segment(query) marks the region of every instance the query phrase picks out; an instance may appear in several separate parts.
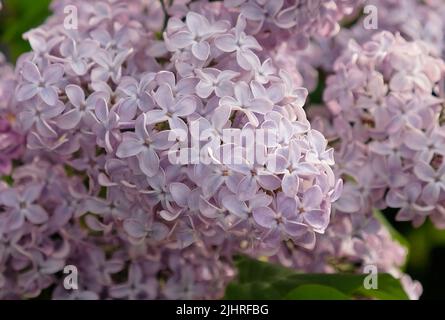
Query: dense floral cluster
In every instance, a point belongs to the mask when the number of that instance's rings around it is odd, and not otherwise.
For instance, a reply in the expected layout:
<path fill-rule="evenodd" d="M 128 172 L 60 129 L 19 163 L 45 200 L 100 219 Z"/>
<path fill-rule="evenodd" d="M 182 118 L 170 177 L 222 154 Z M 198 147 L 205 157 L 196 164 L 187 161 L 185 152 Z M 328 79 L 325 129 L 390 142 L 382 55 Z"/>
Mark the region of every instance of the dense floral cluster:
<path fill-rule="evenodd" d="M 253 0 L 223 0 L 226 8 L 235 9 L 247 18 L 251 24 L 252 31 L 266 48 L 274 47 L 281 43 L 285 42 L 294 49 L 303 49 L 307 47 L 311 36 L 316 36 L 329 37 L 335 35 L 340 29 L 339 21 L 344 17 L 352 13 L 360 1 L 350 0 L 279 0 L 275 1 Z"/>
<path fill-rule="evenodd" d="M 340 140 L 338 150 L 339 167 L 336 172 L 346 180 L 355 182 L 345 184 L 343 199 L 336 206 L 343 212 L 369 211 L 372 207 L 382 209 L 387 207 L 400 208 L 397 220 L 412 220 L 415 225 L 421 224 L 427 216 L 431 216 L 437 226 L 443 226 L 445 217 L 442 202 L 444 194 L 442 184 L 443 157 L 445 137 L 442 126 L 442 103 L 439 82 L 443 79 L 445 63 L 428 51 L 428 47 L 418 42 L 410 42 L 386 32 L 382 32 L 361 47 L 352 42 L 343 55 L 336 61 L 335 68 L 336 73 L 328 78 L 324 98 L 333 116 L 333 126 Z"/>
<path fill-rule="evenodd" d="M 6 63 L 4 56 L 0 52 L 0 176 L 10 174 L 12 169 L 12 160 L 19 158 L 22 153 L 24 148 L 23 143 L 23 137 L 14 127 L 14 116 L 12 108 L 15 83 L 13 70 L 10 65 Z"/>
<path fill-rule="evenodd" d="M 70 2 L 60 0 L 54 4 L 55 14 L 42 26 L 25 34 L 34 50 L 17 61 L 13 115 L 26 139 L 27 151 L 22 160 L 28 165 L 14 170 L 12 186 L 3 188 L 1 199 L 3 234 L 9 247 L 16 242 L 25 242 L 21 248 L 5 252 L 5 296 L 35 296 L 55 283 L 62 266 L 70 262 L 79 267 L 86 280 L 84 293 L 89 297 L 208 298 L 220 296 L 225 283 L 234 275 L 230 265 L 231 255 L 241 250 L 255 255 L 276 253 L 283 241 L 293 241 L 296 245 L 310 249 L 314 247 L 317 233 L 323 233 L 329 222 L 331 203 L 337 199 L 342 185 L 332 172 L 333 158 L 323 134 L 311 129 L 302 108 L 307 94 L 306 89 L 294 87 L 288 72 L 278 69 L 268 60 L 263 61 L 254 53 L 263 49 L 253 36 L 246 34 L 246 19 L 235 14 L 236 19 L 221 19 L 208 10 L 206 16 L 190 11 L 182 20 L 174 16 L 168 20 L 162 41 L 156 40 L 160 26 L 147 25 L 145 15 L 146 10 L 162 13 L 159 6 L 144 7 L 141 1 L 132 1 L 128 11 L 125 2 L 76 3 L 80 22 L 76 31 L 66 28 L 62 9 Z M 243 137 L 261 130 L 271 132 L 270 138 L 251 145 Z M 131 293 L 122 279 L 130 281 L 143 281 L 150 284 Z M 238 129 L 241 140 L 226 141 L 225 130 Z M 192 153 L 187 163 L 171 161 L 188 152 Z M 50 182 L 37 182 L 49 171 L 55 176 L 46 177 Z M 234 158 L 224 159 L 226 150 L 233 150 Z M 145 270 L 150 259 L 160 265 Z M 191 143 L 194 138 L 199 142 L 198 154 Z M 96 273 L 105 268 L 107 274 L 97 278 Z M 47 167 L 38 176 L 36 165 Z M 185 267 L 187 258 L 193 260 L 194 266 Z M 20 177 L 22 171 L 29 172 L 31 178 Z M 31 235 L 39 229 L 39 242 Z M 183 279 L 184 292 L 176 288 Z M 110 271 L 103 266 L 111 258 Z M 64 296 L 59 290 L 54 291 L 54 297 Z M 92 258 L 88 261 L 78 260 L 83 256 Z M 49 266 L 43 272 L 39 265 Z M 70 174 L 65 177 L 62 168 Z"/>
<path fill-rule="evenodd" d="M 54 299 L 212 299 L 221 297 L 228 282 L 236 275 L 231 258 L 240 252 L 259 257 L 305 272 L 361 272 L 369 263 L 401 280 L 410 298 L 417 299 L 422 291 L 420 284 L 401 272 L 407 252 L 375 215 L 374 209 L 399 208 L 397 219 L 420 225 L 428 215 L 438 227 L 445 227 L 445 133 L 442 120 L 444 62 L 439 58 L 443 51 L 442 3 L 431 0 L 427 2 L 387 0 L 366 1 L 379 7 L 379 31 L 363 29 L 363 17 L 349 28 L 340 28 L 340 19 L 356 16 L 364 2 L 351 0 L 278 0 L 172 1 L 114 0 L 92 1 L 55 0 L 52 4 L 53 13 L 44 24 L 24 34 L 33 49 L 19 58 L 14 71 L 0 55 L 0 293 L 0 298 L 29 298 L 47 294 Z M 320 86 L 318 71 L 328 75 L 324 90 L 324 108 L 309 107 L 309 121 L 303 108 L 309 92 Z M 68 291 L 63 287 L 63 269 L 67 264 L 78 267 L 80 290 Z M 74 5 L 78 19 L 67 22 L 66 7 Z"/>
<path fill-rule="evenodd" d="M 272 260 L 291 268 L 304 272 L 332 273 L 341 272 L 368 272 L 365 267 L 370 266 L 377 268 L 379 272 L 389 273 L 396 278 L 400 278 L 406 292 L 411 299 L 418 299 L 422 292 L 422 285 L 417 281 L 413 281 L 409 275 L 404 274 L 399 270 L 406 264 L 407 248 L 397 241 L 393 239 L 390 233 L 377 218 L 371 215 L 364 215 L 344 213 L 335 210 L 330 225 L 326 233 L 318 239 L 317 244 L 313 251 L 307 251 L 296 248 L 290 243 L 283 245 L 280 251 Z"/>
<path fill-rule="evenodd" d="M 54 289 L 50 296 L 55 299 L 86 299 L 109 298 L 149 299 L 162 298 L 174 299 L 217 298 L 221 295 L 228 280 L 232 278 L 234 273 L 228 256 L 223 255 L 222 250 L 206 248 L 202 243 L 196 243 L 183 250 L 158 246 L 148 242 L 135 246 L 127 241 L 123 229 L 114 234 L 110 225 L 102 225 L 94 215 L 88 212 L 87 190 L 81 178 L 76 176 L 68 176 L 63 166 L 52 164 L 36 157 L 32 162 L 16 168 L 12 177 L 15 186 L 0 185 L 0 203 L 8 210 L 0 215 L 0 299 L 31 298 L 41 295 L 43 289 Z M 66 290 L 63 286 L 63 270 L 66 265 L 75 265 L 80 273 L 78 290 Z M 140 209 L 136 214 L 144 215 Z"/>

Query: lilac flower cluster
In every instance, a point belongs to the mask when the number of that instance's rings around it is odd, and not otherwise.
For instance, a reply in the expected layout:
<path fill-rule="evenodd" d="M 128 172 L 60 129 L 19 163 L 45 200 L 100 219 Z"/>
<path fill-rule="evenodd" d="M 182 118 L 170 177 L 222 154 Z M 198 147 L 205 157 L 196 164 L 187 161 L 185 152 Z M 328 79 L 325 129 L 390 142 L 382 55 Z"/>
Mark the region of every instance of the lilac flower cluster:
<path fill-rule="evenodd" d="M 12 161 L 18 159 L 21 155 L 23 151 L 23 136 L 14 128 L 15 118 L 12 108 L 14 99 L 13 94 L 14 96 L 15 83 L 13 70 L 11 66 L 6 63 L 4 56 L 0 53 L 0 176 L 10 174 L 12 169 Z"/>
<path fill-rule="evenodd" d="M 204 247 L 200 241 L 183 250 L 160 246 L 147 242 L 134 246 L 126 240 L 123 228 L 116 230 L 109 228 L 102 234 L 103 226 L 88 209 L 88 191 L 80 177 L 67 175 L 63 166 L 50 163 L 36 157 L 32 162 L 15 168 L 13 176 L 13 186 L 0 184 L 0 299 L 34 298 L 38 296 L 46 289 L 51 289 L 51 297 L 55 299 L 102 299 L 106 298 L 131 299 L 178 299 L 217 298 L 223 293 L 226 283 L 233 277 L 234 271 L 231 266 L 229 257 L 221 250 Z M 63 285 L 64 275 L 62 271 L 66 265 L 76 266 L 79 276 L 78 290 L 66 290 Z"/>
<path fill-rule="evenodd" d="M 389 273 L 396 278 L 400 278 L 403 286 L 409 297 L 414 300 L 418 299 L 422 292 L 422 286 L 418 281 L 414 281 L 400 270 L 406 262 L 408 249 L 392 238 L 388 230 L 371 214 L 366 215 L 343 213 L 335 209 L 329 228 L 326 233 L 318 239 L 317 244 L 313 251 L 307 251 L 296 248 L 290 243 L 283 245 L 281 249 L 271 260 L 302 272 L 334 273 L 339 272 L 366 272 L 365 266 L 375 266 L 379 272 Z"/>
<path fill-rule="evenodd" d="M 383 209 L 387 207 L 400 208 L 397 220 L 412 220 L 416 226 L 422 223 L 428 215 L 438 227 L 443 226 L 444 219 L 442 201 L 444 195 L 442 186 L 443 148 L 444 139 L 441 116 L 442 104 L 439 82 L 443 79 L 445 64 L 430 51 L 427 46 L 420 42 L 408 42 L 398 35 L 394 36 L 387 32 L 382 32 L 361 47 L 352 41 L 342 56 L 336 61 L 335 68 L 336 73 L 328 78 L 324 98 L 333 118 L 333 126 L 340 140 L 338 148 L 338 157 L 340 165 L 337 169 L 336 174 L 354 182 L 345 184 L 343 200 L 337 203 L 338 209 L 344 212 L 367 212 L 372 207 Z"/>
<path fill-rule="evenodd" d="M 445 228 L 445 133 L 443 126 L 444 35 L 445 29 L 441 20 L 445 7 L 440 1 L 367 0 L 378 8 L 380 31 L 363 29 L 363 18 L 356 16 L 364 2 L 351 0 L 277 0 L 173 1 L 113 0 L 92 1 L 54 0 L 52 4 L 53 13 L 44 24 L 24 34 L 33 49 L 19 58 L 14 71 L 0 55 L 0 268 L 0 299 L 37 297 L 48 292 L 55 299 L 220 299 L 228 282 L 237 274 L 231 260 L 238 252 L 267 259 L 303 272 L 361 272 L 369 264 L 400 279 L 411 299 L 420 297 L 422 286 L 401 271 L 408 252 L 375 216 L 374 209 L 397 208 L 397 220 L 410 221 L 418 227 L 428 216 L 438 227 Z M 306 118 L 307 94 L 319 87 L 318 70 L 328 74 L 324 95 L 325 109 L 311 105 Z M 79 290 L 69 291 L 63 287 L 63 268 L 71 264 L 79 271 Z M 65 8 L 75 6 L 77 19 L 67 23 Z M 342 18 L 358 18 L 351 28 L 339 28 Z M 256 139 L 264 131 L 267 139 Z"/>
<path fill-rule="evenodd" d="M 222 295 L 225 285 L 234 275 L 231 260 L 233 254 L 241 251 L 256 255 L 274 255 L 285 241 L 310 250 L 316 245 L 316 234 L 323 234 L 329 223 L 332 203 L 339 197 L 343 184 L 333 174 L 333 151 L 322 134 L 312 129 L 302 108 L 308 91 L 292 84 L 292 75 L 256 53 L 264 49 L 248 31 L 246 17 L 225 10 L 221 5 L 200 2 L 189 5 L 197 8 L 180 18 L 180 5 L 164 8 L 151 2 L 137 1 L 72 2 L 63 0 L 53 2 L 54 14 L 41 26 L 24 34 L 33 51 L 20 57 L 11 83 L 2 82 L 1 87 L 15 93 L 10 105 L 11 117 L 5 117 L 5 129 L 14 124 L 26 138 L 26 152 L 8 180 L 13 185 L 2 185 L 0 200 L 0 233 L 5 249 L 1 257 L 0 298 L 37 297 L 43 290 L 55 287 L 52 298 L 216 298 Z M 223 130 L 238 129 L 242 134 L 266 129 L 274 133 L 273 140 L 255 144 L 254 151 L 246 141 L 224 141 Z M 194 138 L 193 124 L 199 124 L 200 155 L 212 161 L 208 163 L 174 163 L 171 156 L 192 149 L 188 138 Z M 62 269 L 67 263 L 78 267 L 82 289 L 68 294 L 62 286 Z M 66 28 L 63 7 L 74 3 L 79 12 L 77 29 Z M 236 150 L 237 158 L 228 162 L 222 156 L 225 150 Z M 14 146 L 20 148 L 23 144 L 16 138 Z M 150 21 L 146 16 L 164 17 Z"/>

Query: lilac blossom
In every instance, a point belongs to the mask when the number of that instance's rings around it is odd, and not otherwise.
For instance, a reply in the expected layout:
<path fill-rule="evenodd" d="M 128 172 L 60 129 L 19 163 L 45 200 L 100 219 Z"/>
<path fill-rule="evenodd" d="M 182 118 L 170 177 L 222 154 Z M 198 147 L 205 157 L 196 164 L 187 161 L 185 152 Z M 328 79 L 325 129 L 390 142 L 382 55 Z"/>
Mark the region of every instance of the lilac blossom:
<path fill-rule="evenodd" d="M 34 63 L 26 61 L 23 66 L 22 74 L 24 81 L 17 89 L 17 99 L 20 101 L 24 101 L 29 100 L 37 95 L 48 105 L 53 106 L 58 102 L 58 88 L 56 85 L 62 78 L 64 73 L 63 66 L 59 64 L 54 64 L 46 67 L 42 73 Z"/>

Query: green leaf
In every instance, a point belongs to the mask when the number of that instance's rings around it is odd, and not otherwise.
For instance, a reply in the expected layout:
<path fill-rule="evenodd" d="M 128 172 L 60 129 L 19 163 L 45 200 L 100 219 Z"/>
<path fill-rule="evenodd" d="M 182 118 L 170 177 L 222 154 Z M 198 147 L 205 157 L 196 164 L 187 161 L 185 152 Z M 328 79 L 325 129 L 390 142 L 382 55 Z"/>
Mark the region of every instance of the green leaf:
<path fill-rule="evenodd" d="M 358 298 L 387 299 L 404 300 L 408 298 L 399 281 L 388 274 L 379 274 L 377 280 L 378 289 L 366 289 L 364 285 L 367 274 L 302 274 L 286 268 L 273 264 L 252 259 L 246 257 L 242 257 L 237 261 L 238 273 L 237 280 L 229 284 L 226 291 L 225 299 L 302 299 L 351 299 Z"/>
<path fill-rule="evenodd" d="M 285 296 L 285 299 L 294 300 L 348 300 L 351 298 L 343 293 L 332 287 L 325 286 L 321 285 L 314 284 L 312 285 L 302 285 L 296 288 L 290 292 Z"/>

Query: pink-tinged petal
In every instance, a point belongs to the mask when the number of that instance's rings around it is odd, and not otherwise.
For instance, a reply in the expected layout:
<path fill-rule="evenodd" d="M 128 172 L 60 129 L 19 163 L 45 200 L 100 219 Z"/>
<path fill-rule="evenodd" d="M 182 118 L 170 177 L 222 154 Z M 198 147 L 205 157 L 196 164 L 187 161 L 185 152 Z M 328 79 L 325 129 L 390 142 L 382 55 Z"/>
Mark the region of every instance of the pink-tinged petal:
<path fill-rule="evenodd" d="M 303 200 L 302 202 L 304 207 L 309 207 L 313 208 L 318 207 L 321 203 L 323 199 L 323 193 L 321 189 L 318 185 L 315 185 L 310 188 L 304 193 Z"/>
<path fill-rule="evenodd" d="M 169 185 L 170 192 L 173 199 L 180 207 L 186 207 L 188 202 L 188 198 L 190 197 L 191 191 L 189 187 L 182 183 L 180 183 L 174 182 Z"/>
<path fill-rule="evenodd" d="M 215 43 L 216 47 L 222 51 L 227 52 L 232 52 L 237 50 L 236 40 L 234 36 L 233 35 L 227 34 L 228 35 L 223 35 L 218 37 L 215 39 Z"/>
<path fill-rule="evenodd" d="M 147 124 L 151 125 L 152 124 L 162 123 L 163 122 L 168 120 L 169 118 L 167 115 L 165 110 L 151 110 L 145 113 L 147 117 Z"/>
<path fill-rule="evenodd" d="M 75 60 L 71 61 L 70 66 L 75 73 L 80 76 L 82 76 L 86 74 L 88 70 L 88 67 L 85 61 L 78 59 L 79 60 Z"/>
<path fill-rule="evenodd" d="M 422 187 L 421 187 L 420 183 L 415 182 L 407 185 L 404 190 L 407 197 L 407 200 L 410 202 L 416 202 L 422 191 Z"/>
<path fill-rule="evenodd" d="M 294 239 L 294 242 L 298 245 L 306 249 L 311 250 L 315 247 L 316 241 L 316 237 L 314 232 L 310 231 L 309 231 L 304 235 L 296 239 Z"/>
<path fill-rule="evenodd" d="M 284 173 L 289 165 L 289 163 L 286 158 L 278 154 L 275 154 L 268 156 L 266 168 L 271 172 L 278 174 Z"/>
<path fill-rule="evenodd" d="M 276 18 L 276 22 L 279 27 L 283 28 L 288 29 L 296 25 L 296 17 L 298 10 L 295 6 L 291 6 L 277 14 Z"/>
<path fill-rule="evenodd" d="M 32 126 L 35 122 L 36 119 L 33 111 L 22 111 L 19 115 L 19 120 L 21 127 L 24 131 L 28 131 Z"/>
<path fill-rule="evenodd" d="M 97 118 L 100 122 L 105 122 L 108 120 L 109 112 L 106 100 L 103 98 L 98 98 L 95 104 L 95 114 Z"/>
<path fill-rule="evenodd" d="M 157 150 L 165 150 L 173 146 L 177 141 L 176 142 L 176 137 L 177 137 L 175 133 L 169 130 L 164 130 L 153 135 L 153 140 L 151 144 L 152 147 Z"/>
<path fill-rule="evenodd" d="M 416 151 L 420 151 L 424 149 L 428 146 L 428 141 L 426 135 L 421 131 L 416 129 L 412 129 L 405 133 L 404 142 L 406 146 L 412 150 Z"/>
<path fill-rule="evenodd" d="M 117 113 L 118 113 L 119 117 L 122 121 L 129 121 L 133 119 L 136 115 L 138 106 L 135 100 L 131 99 L 126 99 L 119 105 Z"/>
<path fill-rule="evenodd" d="M 221 210 L 214 205 L 210 203 L 201 197 L 199 199 L 199 203 L 198 205 L 200 214 L 205 217 L 211 219 L 217 218 Z"/>
<path fill-rule="evenodd" d="M 415 213 L 411 208 L 407 207 L 402 207 L 398 212 L 396 216 L 396 221 L 412 221 L 415 215 Z"/>
<path fill-rule="evenodd" d="M 437 183 L 429 182 L 424 188 L 422 194 L 422 198 L 428 206 L 429 205 L 434 205 L 438 203 L 440 192 L 440 188 L 438 184 Z"/>
<path fill-rule="evenodd" d="M 146 236 L 147 235 L 147 231 L 143 223 L 140 221 L 136 219 L 126 219 L 123 223 L 123 227 L 126 232 L 132 237 L 137 238 L 142 238 Z"/>
<path fill-rule="evenodd" d="M 220 130 L 224 128 L 228 122 L 230 118 L 231 112 L 231 107 L 227 105 L 222 105 L 215 109 L 215 111 L 211 118 L 213 126 L 216 130 Z"/>
<path fill-rule="evenodd" d="M 188 12 L 186 16 L 186 23 L 187 27 L 191 32 L 192 34 L 197 35 L 201 34 L 205 32 L 209 30 L 204 30 L 202 29 L 207 27 L 207 22 L 205 18 L 199 14 L 198 14 L 194 12 Z"/>
<path fill-rule="evenodd" d="M 210 54 L 210 45 L 205 41 L 200 41 L 202 42 L 194 43 L 192 46 L 192 53 L 198 60 L 205 61 L 207 60 Z"/>
<path fill-rule="evenodd" d="M 68 98 L 73 105 L 79 108 L 80 107 L 85 103 L 85 96 L 84 92 L 79 86 L 75 85 L 68 85 L 65 89 Z"/>
<path fill-rule="evenodd" d="M 58 116 L 59 115 L 64 111 L 65 107 L 65 105 L 60 101 L 58 101 L 54 106 L 48 107 L 43 109 L 41 113 L 41 118 L 46 120 L 51 119 Z"/>
<path fill-rule="evenodd" d="M 14 210 L 12 211 L 11 211 L 8 217 L 6 222 L 6 226 L 8 229 L 9 230 L 16 230 L 22 227 L 25 221 L 25 218 L 23 214 L 18 210 Z"/>
<path fill-rule="evenodd" d="M 251 58 L 250 59 L 249 56 L 254 54 L 252 51 L 248 50 L 237 50 L 236 53 L 236 59 L 240 67 L 247 71 L 251 70 L 253 66 L 250 64 Z"/>
<path fill-rule="evenodd" d="M 291 221 L 287 221 L 284 225 L 284 229 L 286 233 L 292 237 L 299 237 L 303 236 L 307 231 L 308 233 L 308 227 L 304 224 L 296 222 Z"/>
<path fill-rule="evenodd" d="M 206 82 L 202 82 L 201 80 L 196 87 L 196 93 L 199 97 L 204 98 L 204 99 L 209 97 L 212 93 L 214 89 L 214 86 Z"/>
<path fill-rule="evenodd" d="M 0 203 L 1 203 L 8 207 L 14 208 L 18 208 L 19 206 L 20 200 L 16 191 L 12 189 L 5 189 L 7 190 L 2 190 L 0 193 Z"/>
<path fill-rule="evenodd" d="M 319 131 L 315 130 L 310 130 L 312 131 L 308 132 L 308 138 L 311 144 L 319 154 L 325 151 L 326 149 L 327 144 L 327 140 L 325 138 Z"/>
<path fill-rule="evenodd" d="M 325 211 L 321 210 L 312 210 L 308 212 L 305 212 L 303 215 L 304 219 L 308 225 L 310 225 L 313 229 L 323 231 L 325 230 L 329 223 L 329 216 Z"/>
<path fill-rule="evenodd" d="M 49 217 L 47 213 L 41 206 L 37 205 L 31 205 L 24 211 L 27 219 L 32 223 L 35 224 L 41 224 L 47 221 Z"/>
<path fill-rule="evenodd" d="M 149 236 L 156 241 L 161 241 L 165 239 L 169 234 L 169 229 L 165 224 L 158 222 L 154 222 L 150 230 Z"/>
<path fill-rule="evenodd" d="M 281 186 L 283 190 L 284 193 L 290 197 L 297 195 L 299 186 L 299 180 L 297 175 L 295 174 L 286 174 L 281 182 Z"/>
<path fill-rule="evenodd" d="M 103 232 L 107 233 L 111 230 L 112 226 L 112 224 L 107 225 L 101 222 L 98 218 L 98 217 L 91 215 L 87 215 L 85 218 L 85 223 L 90 230 L 98 232 Z"/>
<path fill-rule="evenodd" d="M 48 84 L 55 84 L 61 80 L 63 76 L 64 72 L 64 68 L 63 65 L 59 64 L 53 64 L 44 69 L 43 74 L 43 80 Z"/>
<path fill-rule="evenodd" d="M 155 151 L 149 148 L 145 148 L 137 155 L 139 162 L 139 166 L 142 172 L 148 176 L 149 177 L 155 176 L 158 171 L 159 171 L 160 165 L 160 161 L 158 156 Z"/>
<path fill-rule="evenodd" d="M 278 189 L 281 185 L 281 181 L 276 175 L 270 174 L 259 174 L 257 177 L 257 181 L 260 186 L 267 190 L 273 191 L 274 190 Z"/>
<path fill-rule="evenodd" d="M 185 133 L 189 130 L 187 130 L 187 125 L 184 120 L 178 117 L 174 116 L 168 120 L 170 128 L 176 132 L 181 132 Z"/>
<path fill-rule="evenodd" d="M 251 176 L 247 176 L 242 179 L 238 186 L 238 196 L 240 200 L 248 200 L 254 197 L 258 189 L 258 186 L 255 179 Z"/>
<path fill-rule="evenodd" d="M 190 115 L 195 111 L 196 107 L 196 101 L 193 97 L 189 96 L 187 96 L 180 99 L 175 106 L 175 115 L 179 117 L 185 117 Z"/>
<path fill-rule="evenodd" d="M 221 81 L 217 86 L 215 89 L 215 95 L 219 97 L 221 97 L 233 95 L 233 82 L 229 81 Z"/>
<path fill-rule="evenodd" d="M 245 4 L 241 7 L 242 11 L 242 13 L 247 19 L 255 21 L 259 21 L 264 19 L 264 13 L 262 8 L 260 8 L 257 4 L 249 2 L 250 3 Z M 273 2 L 275 1 L 270 1 Z"/>
<path fill-rule="evenodd" d="M 161 210 L 159 214 L 163 219 L 169 222 L 172 221 L 176 220 L 181 214 L 184 211 L 180 210 L 171 211 L 167 210 Z"/>
<path fill-rule="evenodd" d="M 421 180 L 426 182 L 433 181 L 435 177 L 435 172 L 433 168 L 431 166 L 424 162 L 419 162 L 415 165 L 414 170 L 414 172 L 417 177 Z"/>
<path fill-rule="evenodd" d="M 161 84 L 154 95 L 154 98 L 156 102 L 161 108 L 165 110 L 169 110 L 169 108 L 173 107 L 174 103 L 174 99 L 173 94 L 171 87 L 167 84 Z"/>
<path fill-rule="evenodd" d="M 36 122 L 36 127 L 37 131 L 40 135 L 44 137 L 51 138 L 57 137 L 57 134 L 55 130 L 43 119 L 40 119 L 42 120 Z"/>
<path fill-rule="evenodd" d="M 74 109 L 71 109 L 71 110 L 59 116 L 56 121 L 58 127 L 65 130 L 69 130 L 75 128 L 79 123 L 81 119 L 81 114 L 78 110 Z"/>
<path fill-rule="evenodd" d="M 342 212 L 349 213 L 358 213 L 361 207 L 360 200 L 360 199 L 353 195 L 349 194 L 343 194 L 335 203 L 335 208 L 340 211 Z"/>
<path fill-rule="evenodd" d="M 344 180 L 340 179 L 336 182 L 334 189 L 330 192 L 330 198 L 331 202 L 334 202 L 338 200 L 341 196 L 343 189 L 343 181 Z"/>
<path fill-rule="evenodd" d="M 397 72 L 391 79 L 389 85 L 390 89 L 394 91 L 408 91 L 412 90 L 413 84 L 413 83 L 409 78 L 404 72 Z"/>
<path fill-rule="evenodd" d="M 185 31 L 181 31 L 172 35 L 169 39 L 168 43 L 179 49 L 185 48 L 191 45 L 194 41 L 193 36 L 190 32 Z"/>
<path fill-rule="evenodd" d="M 389 207 L 396 208 L 400 208 L 404 206 L 406 202 L 406 200 L 400 192 L 392 189 L 392 190 L 389 191 L 386 197 L 386 202 Z"/>
<path fill-rule="evenodd" d="M 241 218 L 245 218 L 247 217 L 248 209 L 247 205 L 242 201 L 238 200 L 236 196 L 232 195 L 228 195 L 230 196 L 225 196 L 222 200 L 222 204 L 224 208 L 228 210 L 231 213 Z"/>
<path fill-rule="evenodd" d="M 109 293 L 111 297 L 118 299 L 124 299 L 130 297 L 132 293 L 132 290 L 130 290 L 130 286 L 128 284 L 124 283 L 125 284 L 120 284 L 114 285 L 109 288 Z"/>
<path fill-rule="evenodd" d="M 40 195 L 42 191 L 42 188 L 43 186 L 39 184 L 34 184 L 29 186 L 24 190 L 23 195 L 23 197 L 27 203 L 30 203 L 35 201 Z"/>
<path fill-rule="evenodd" d="M 110 208 L 108 203 L 102 199 L 92 198 L 86 200 L 86 206 L 90 212 L 97 214 L 102 214 L 109 213 Z"/>
<path fill-rule="evenodd" d="M 277 201 L 278 203 L 278 209 L 280 213 L 284 216 L 289 219 L 294 218 L 296 215 L 296 205 L 297 205 L 296 201 L 294 197 L 289 197 L 282 195 L 284 194 L 279 194 Z"/>
<path fill-rule="evenodd" d="M 261 226 L 265 228 L 270 229 L 276 226 L 276 216 L 274 211 L 268 207 L 260 207 L 262 208 L 257 208 L 253 210 L 253 218 L 256 223 Z"/>
<path fill-rule="evenodd" d="M 24 101 L 28 100 L 32 98 L 37 94 L 39 90 L 37 86 L 31 83 L 27 83 L 20 85 L 17 90 L 16 97 L 18 101 Z"/>
<path fill-rule="evenodd" d="M 261 114 L 266 114 L 266 113 L 271 111 L 273 107 L 273 103 L 266 99 L 261 98 L 257 98 L 252 100 L 250 105 L 249 108 L 252 111 Z"/>
<path fill-rule="evenodd" d="M 122 142 L 118 147 L 116 152 L 116 156 L 120 158 L 126 158 L 140 154 L 144 149 L 145 148 L 141 141 L 135 137 L 126 136 Z"/>
<path fill-rule="evenodd" d="M 29 82 L 33 83 L 37 83 L 41 81 L 41 75 L 39 70 L 35 64 L 31 62 L 27 61 L 23 64 L 22 72 L 23 78 Z"/>
<path fill-rule="evenodd" d="M 312 164 L 308 162 L 303 162 L 299 163 L 295 166 L 294 171 L 295 172 L 300 176 L 310 176 L 317 175 L 319 174 L 319 170 Z"/>
<path fill-rule="evenodd" d="M 221 176 L 217 175 L 213 175 L 211 176 L 206 178 L 202 183 L 202 187 L 204 196 L 207 197 L 213 196 L 219 189 L 224 182 L 224 180 Z"/>
<path fill-rule="evenodd" d="M 57 103 L 58 99 L 58 95 L 56 90 L 52 87 L 45 87 L 40 90 L 39 93 L 40 96 L 45 103 L 51 106 L 53 106 Z"/>

